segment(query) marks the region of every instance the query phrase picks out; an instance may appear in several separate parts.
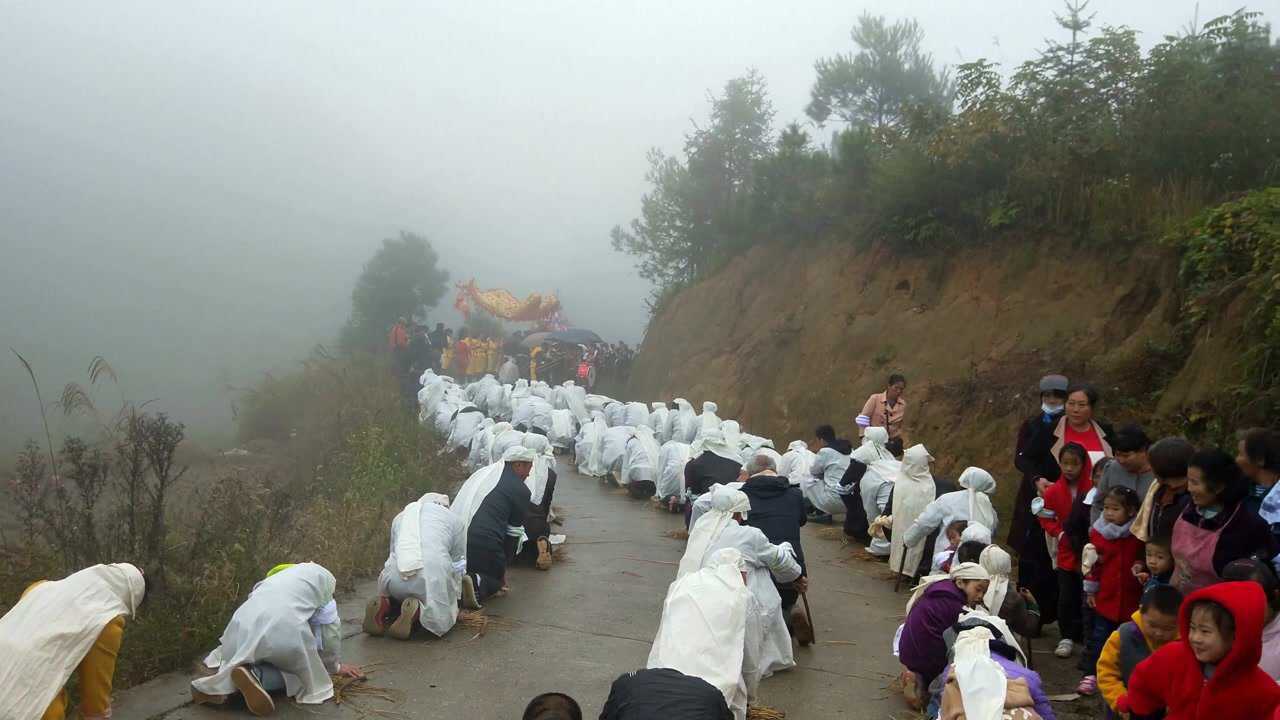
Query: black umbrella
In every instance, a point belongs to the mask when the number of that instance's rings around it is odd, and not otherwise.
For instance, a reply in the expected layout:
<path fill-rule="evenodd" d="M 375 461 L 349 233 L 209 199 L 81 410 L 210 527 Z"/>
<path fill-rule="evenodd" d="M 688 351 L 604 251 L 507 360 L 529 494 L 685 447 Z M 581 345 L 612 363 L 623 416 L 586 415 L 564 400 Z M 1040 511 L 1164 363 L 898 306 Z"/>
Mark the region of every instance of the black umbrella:
<path fill-rule="evenodd" d="M 595 332 L 589 330 L 577 328 L 572 328 L 561 331 L 553 332 L 549 334 L 549 339 L 571 344 L 583 345 L 587 345 L 604 342 Z"/>
<path fill-rule="evenodd" d="M 545 332 L 535 332 L 524 337 L 520 344 L 523 348 L 532 348 L 543 343 L 553 333 Z"/>

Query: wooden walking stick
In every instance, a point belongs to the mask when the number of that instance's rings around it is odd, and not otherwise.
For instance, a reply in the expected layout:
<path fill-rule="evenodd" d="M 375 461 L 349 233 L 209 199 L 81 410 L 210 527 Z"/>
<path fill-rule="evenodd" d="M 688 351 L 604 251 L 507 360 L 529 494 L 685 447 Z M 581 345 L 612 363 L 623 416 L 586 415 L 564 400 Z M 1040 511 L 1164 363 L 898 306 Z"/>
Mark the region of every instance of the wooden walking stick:
<path fill-rule="evenodd" d="M 799 594 L 804 606 L 805 611 L 810 629 L 811 635 L 811 643 L 816 642 L 816 626 L 810 607 L 806 592 L 799 593 Z"/>
<path fill-rule="evenodd" d="M 902 546 L 902 554 L 901 552 L 899 567 L 895 577 L 894 592 L 896 593 L 899 591 L 900 583 L 904 573 L 908 547 L 904 543 Z"/>

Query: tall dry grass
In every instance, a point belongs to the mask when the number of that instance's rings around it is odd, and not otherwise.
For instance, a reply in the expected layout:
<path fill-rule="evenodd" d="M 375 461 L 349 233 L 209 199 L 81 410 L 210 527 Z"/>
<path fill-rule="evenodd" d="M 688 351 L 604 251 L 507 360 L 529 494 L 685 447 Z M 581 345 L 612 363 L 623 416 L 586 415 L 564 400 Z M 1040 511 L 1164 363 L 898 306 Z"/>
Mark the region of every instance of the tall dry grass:
<path fill-rule="evenodd" d="M 218 473 L 185 472 L 172 461 L 183 442 L 181 425 L 134 408 L 134 431 L 108 432 L 90 443 L 68 438 L 60 452 L 45 454 L 38 445 L 29 445 L 2 491 L 9 500 L 27 508 L 0 542 L 0 610 L 8 607 L 31 580 L 60 577 L 93 562 L 130 561 L 143 565 L 151 585 L 146 606 L 128 625 L 117 668 L 116 685 L 127 686 L 184 666 L 213 647 L 232 612 L 269 568 L 283 562 L 317 561 L 338 578 L 339 592 L 350 592 L 359 578 L 375 575 L 384 562 L 389 522 L 406 502 L 432 489 L 446 488 L 465 477 L 462 469 L 405 409 L 389 369 L 372 358 L 332 358 L 318 352 L 287 377 L 269 378 L 247 393 L 238 415 L 242 440 L 251 446 L 272 448 L 274 462 L 222 468 Z M 144 452 L 148 442 L 167 451 L 152 458 Z M 131 432 L 150 427 L 154 432 L 129 440 Z"/>

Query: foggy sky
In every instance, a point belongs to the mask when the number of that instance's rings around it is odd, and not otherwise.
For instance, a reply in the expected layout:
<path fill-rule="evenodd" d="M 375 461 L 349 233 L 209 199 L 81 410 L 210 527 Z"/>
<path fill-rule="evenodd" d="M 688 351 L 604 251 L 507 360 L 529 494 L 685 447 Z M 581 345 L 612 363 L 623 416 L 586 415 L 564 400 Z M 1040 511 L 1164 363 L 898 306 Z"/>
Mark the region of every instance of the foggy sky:
<path fill-rule="evenodd" d="M 1060 32 L 1052 22 L 1059 2 L 919 0 L 749 2 L 722 0 L 655 2 L 158 2 L 86 3 L 9 0 L 0 11 L 0 304 L 0 335 L 6 354 L 0 366 L 0 449 L 35 428 L 35 405 L 9 345 L 29 356 L 41 374 L 47 399 L 66 380 L 80 379 L 91 356 L 101 353 L 115 364 L 132 399 L 161 398 L 158 405 L 199 426 L 228 418 L 227 384 L 248 385 L 267 368 L 286 368 L 316 342 L 329 341 L 348 314 L 351 283 L 380 240 L 406 228 L 430 237 L 453 281 L 470 279 L 517 293 L 559 291 L 569 319 L 613 339 L 641 340 L 648 287 L 608 244 L 608 230 L 637 214 L 649 147 L 678 151 L 691 120 L 706 117 L 706 93 L 753 66 L 765 75 L 781 124 L 803 117 L 816 58 L 851 49 L 847 31 L 861 11 L 920 19 L 937 61 L 950 64 L 986 57 L 1012 67 Z M 1095 0 L 1096 24 L 1131 25 L 1147 46 L 1191 21 L 1194 1 Z M 1240 0 L 1201 0 L 1200 20 L 1234 10 Z M 451 311 L 435 314 L 457 326 Z"/>

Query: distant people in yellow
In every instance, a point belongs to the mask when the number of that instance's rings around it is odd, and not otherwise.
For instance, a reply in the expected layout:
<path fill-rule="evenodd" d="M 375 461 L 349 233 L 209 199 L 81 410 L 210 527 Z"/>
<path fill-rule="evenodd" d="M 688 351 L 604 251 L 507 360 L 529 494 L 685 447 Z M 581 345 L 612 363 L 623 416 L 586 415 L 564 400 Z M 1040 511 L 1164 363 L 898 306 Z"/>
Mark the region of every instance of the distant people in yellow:
<path fill-rule="evenodd" d="M 500 359 L 500 344 L 497 337 L 490 337 L 488 343 L 488 363 L 487 372 L 496 376 L 499 369 Z"/>
<path fill-rule="evenodd" d="M 533 348 L 530 353 L 530 363 L 529 374 L 530 382 L 536 382 L 538 379 L 538 367 L 539 359 L 543 351 L 542 345 L 538 345 Z"/>
<path fill-rule="evenodd" d="M 470 349 L 466 375 L 468 379 L 476 379 L 483 375 L 487 368 L 488 360 L 487 341 L 477 337 L 468 339 L 469 351 Z"/>
<path fill-rule="evenodd" d="M 454 371 L 453 364 L 455 342 L 452 329 L 446 329 L 444 336 L 445 340 L 442 352 L 441 366 L 443 372 L 450 373 Z"/>

